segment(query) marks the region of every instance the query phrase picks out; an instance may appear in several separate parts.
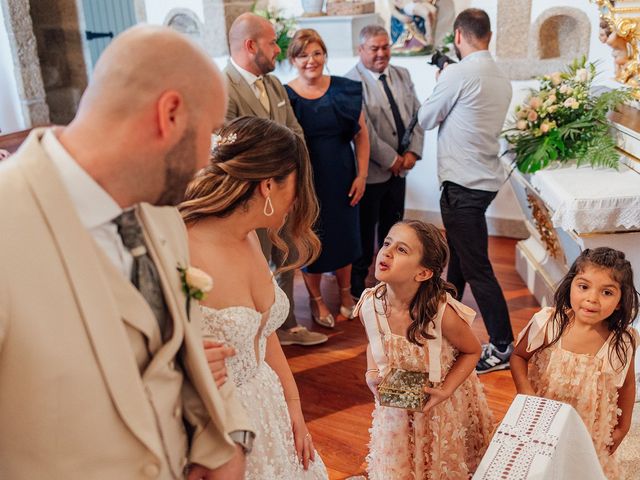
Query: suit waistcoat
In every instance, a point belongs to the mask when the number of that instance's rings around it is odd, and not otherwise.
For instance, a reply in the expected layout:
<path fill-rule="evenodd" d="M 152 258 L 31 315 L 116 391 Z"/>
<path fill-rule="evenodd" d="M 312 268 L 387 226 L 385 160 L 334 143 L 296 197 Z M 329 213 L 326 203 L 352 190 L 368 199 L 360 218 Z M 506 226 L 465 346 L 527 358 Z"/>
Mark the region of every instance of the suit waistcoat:
<path fill-rule="evenodd" d="M 155 417 L 157 432 L 163 449 L 164 457 L 160 471 L 162 479 L 183 478 L 183 472 L 187 462 L 187 439 L 182 418 L 181 397 L 183 374 L 180 362 L 176 360 L 184 334 L 181 323 L 172 320 L 172 337 L 162 345 L 160 330 L 154 314 L 144 298 L 133 285 L 114 267 L 106 256 L 100 255 L 101 264 L 109 280 L 109 284 L 122 318 L 132 351 L 135 357 L 149 404 Z"/>

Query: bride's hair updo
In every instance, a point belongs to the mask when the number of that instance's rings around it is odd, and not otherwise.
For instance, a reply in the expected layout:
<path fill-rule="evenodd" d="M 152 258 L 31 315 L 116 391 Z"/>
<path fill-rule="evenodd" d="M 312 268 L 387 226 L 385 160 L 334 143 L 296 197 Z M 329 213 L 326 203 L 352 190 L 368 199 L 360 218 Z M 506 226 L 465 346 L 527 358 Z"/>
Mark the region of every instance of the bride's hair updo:
<path fill-rule="evenodd" d="M 268 231 L 274 245 L 291 258 L 291 263 L 280 271 L 298 268 L 312 262 L 319 254 L 320 242 L 312 228 L 318 216 L 319 208 L 314 188 L 309 156 L 303 140 L 287 128 L 267 119 L 244 116 L 229 122 L 217 132 L 218 143 L 213 150 L 209 165 L 200 171 L 187 187 L 184 200 L 178 207 L 186 224 L 192 224 L 208 216 L 227 217 L 240 208 L 247 209 L 249 203 L 261 181 L 269 179 L 281 184 L 291 173 L 296 173 L 296 197 L 287 221 L 286 233 L 297 251 L 291 252 L 277 231 Z"/>

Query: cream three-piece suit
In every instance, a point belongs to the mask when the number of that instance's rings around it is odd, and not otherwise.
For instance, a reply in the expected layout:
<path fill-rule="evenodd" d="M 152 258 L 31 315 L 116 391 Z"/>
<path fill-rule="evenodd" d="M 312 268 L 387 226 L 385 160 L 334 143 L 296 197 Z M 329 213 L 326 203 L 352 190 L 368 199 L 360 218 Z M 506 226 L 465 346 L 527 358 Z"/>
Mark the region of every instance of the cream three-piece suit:
<path fill-rule="evenodd" d="M 189 314 L 177 267 L 188 267 L 186 232 L 176 208 L 139 205 L 138 210 L 148 248 L 159 272 L 166 302 L 173 321 L 172 335 L 163 345 L 155 316 L 140 293 L 111 263 L 82 224 L 52 162 L 39 142 L 44 130 L 34 130 L 14 156 L 0 163 L 0 398 L 0 479 L 92 479 L 118 480 L 146 478 L 183 479 L 185 465 L 195 462 L 214 469 L 229 460 L 236 448 L 227 433 L 236 430 L 250 430 L 231 381 L 218 390 L 209 372 L 202 346 L 199 309 L 192 301 Z"/>

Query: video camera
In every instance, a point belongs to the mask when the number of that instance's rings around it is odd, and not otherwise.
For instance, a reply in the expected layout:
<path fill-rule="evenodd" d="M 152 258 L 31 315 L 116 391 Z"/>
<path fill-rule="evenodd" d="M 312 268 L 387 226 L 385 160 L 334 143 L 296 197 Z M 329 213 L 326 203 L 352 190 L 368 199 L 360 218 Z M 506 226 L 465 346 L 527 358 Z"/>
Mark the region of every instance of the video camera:
<path fill-rule="evenodd" d="M 457 62 L 452 59 L 441 51 L 437 49 L 432 55 L 431 59 L 429 63 L 431 65 L 437 66 L 439 70 L 442 70 L 446 64 L 453 64 Z"/>

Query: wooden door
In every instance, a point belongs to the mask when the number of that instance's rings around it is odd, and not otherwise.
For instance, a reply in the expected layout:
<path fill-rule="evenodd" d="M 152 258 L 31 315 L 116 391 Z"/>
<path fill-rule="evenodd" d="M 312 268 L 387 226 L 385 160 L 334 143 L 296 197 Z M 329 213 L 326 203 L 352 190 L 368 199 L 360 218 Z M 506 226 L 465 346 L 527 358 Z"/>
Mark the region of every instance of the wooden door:
<path fill-rule="evenodd" d="M 90 70 L 92 71 L 100 55 L 113 38 L 123 31 L 136 23 L 135 13 L 133 5 L 133 0 L 83 0 L 83 5 L 86 29 L 84 33 L 84 37 L 90 50 L 91 60 Z"/>

